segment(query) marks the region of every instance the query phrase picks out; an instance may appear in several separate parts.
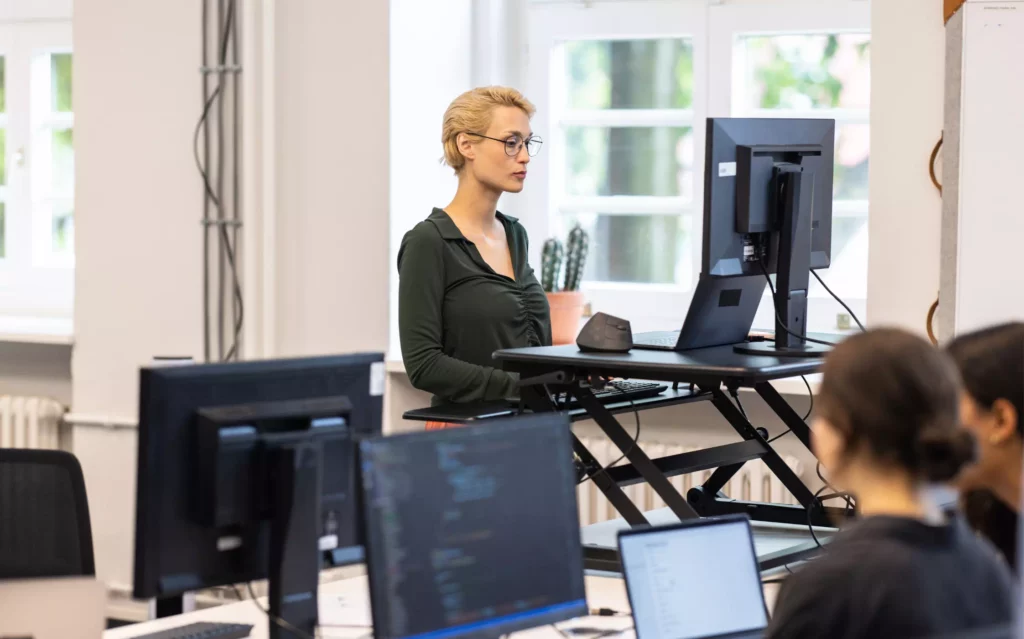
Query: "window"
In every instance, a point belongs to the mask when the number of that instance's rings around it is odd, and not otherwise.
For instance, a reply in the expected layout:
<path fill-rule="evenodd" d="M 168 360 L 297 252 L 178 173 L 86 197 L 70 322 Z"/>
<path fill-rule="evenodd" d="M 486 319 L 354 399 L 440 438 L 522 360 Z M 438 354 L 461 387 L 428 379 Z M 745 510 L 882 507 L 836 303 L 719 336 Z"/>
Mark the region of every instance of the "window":
<path fill-rule="evenodd" d="M 0 316 L 66 321 L 69 334 L 73 292 L 74 241 L 73 205 L 74 201 L 73 98 L 70 24 L 57 22 L 9 22 L 0 27 Z"/>
<path fill-rule="evenodd" d="M 33 235 L 36 242 L 36 259 L 44 263 L 64 263 L 73 256 L 74 227 L 73 222 L 74 166 L 72 92 L 71 75 L 72 55 L 68 52 L 39 51 L 33 55 L 32 64 L 32 180 L 31 188 L 33 218 L 37 226 Z"/>
<path fill-rule="evenodd" d="M 557 134 L 566 162 L 557 173 L 564 176 L 555 195 L 562 227 L 579 223 L 590 231 L 595 249 L 586 276 L 587 281 L 668 284 L 687 283 L 691 280 L 692 260 L 688 235 L 693 208 L 693 52 L 692 41 L 684 37 L 642 40 L 598 40 L 566 42 L 561 48 L 562 68 L 565 91 L 551 107 L 558 117 Z"/>
<path fill-rule="evenodd" d="M 703 131 L 698 125 L 705 111 L 698 98 L 703 92 L 703 40 L 694 30 L 700 14 L 681 3 L 657 2 L 638 8 L 635 3 L 608 4 L 586 10 L 577 5 L 543 5 L 532 8 L 530 50 L 547 51 L 547 57 L 530 74 L 529 96 L 542 105 L 533 129 L 545 132 L 554 143 L 545 148 L 547 184 L 529 185 L 530 210 L 550 211 L 549 219 L 531 228 L 544 228 L 550 235 L 564 237 L 575 223 L 587 228 L 592 242 L 584 282 L 589 299 L 605 312 L 649 318 L 678 316 L 684 308 L 699 265 L 699 237 L 701 212 Z"/>
<path fill-rule="evenodd" d="M 530 226 L 561 237 L 577 222 L 589 231 L 592 243 L 583 285 L 595 308 L 634 319 L 634 326 L 665 328 L 668 319 L 678 322 L 684 314 L 700 268 L 703 203 L 704 120 L 707 116 L 825 118 L 837 119 L 832 265 L 821 276 L 861 316 L 866 306 L 870 72 L 869 3 L 850 0 L 735 0 L 723 5 L 677 0 L 622 0 L 591 5 L 533 3 L 527 92 L 540 106 L 534 128 L 553 140 L 535 183 L 528 188 L 529 209 L 548 216 Z M 828 332 L 841 328 L 840 306 L 814 281 L 810 292 L 809 329 Z M 773 326 L 770 301 L 762 306 L 758 325 Z"/>

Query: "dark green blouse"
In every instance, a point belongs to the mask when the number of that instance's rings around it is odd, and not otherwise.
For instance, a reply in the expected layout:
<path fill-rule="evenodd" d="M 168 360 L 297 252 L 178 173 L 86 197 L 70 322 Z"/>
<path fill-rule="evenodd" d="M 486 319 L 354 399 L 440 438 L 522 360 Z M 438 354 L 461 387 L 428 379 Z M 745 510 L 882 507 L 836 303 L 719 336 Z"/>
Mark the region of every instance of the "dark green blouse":
<path fill-rule="evenodd" d="M 405 368 L 413 386 L 433 394 L 434 401 L 467 402 L 495 400 L 514 395 L 516 376 L 493 367 L 492 353 L 500 349 L 551 344 L 550 312 L 546 296 L 528 261 L 528 241 L 526 229 L 514 218 L 497 213 L 497 219 L 503 224 L 508 241 L 515 280 L 496 273 L 483 259 L 474 243 L 464 236 L 446 212 L 435 208 L 430 216 L 407 233 L 402 241 L 398 257 L 399 283 L 399 330 Z"/>

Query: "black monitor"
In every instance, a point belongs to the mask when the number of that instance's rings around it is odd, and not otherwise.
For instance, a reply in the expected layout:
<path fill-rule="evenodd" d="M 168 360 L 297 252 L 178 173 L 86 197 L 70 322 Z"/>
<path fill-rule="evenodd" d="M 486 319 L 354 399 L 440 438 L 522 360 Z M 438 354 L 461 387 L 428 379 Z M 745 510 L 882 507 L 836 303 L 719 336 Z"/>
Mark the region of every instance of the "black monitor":
<path fill-rule="evenodd" d="M 316 588 L 322 560 L 349 564 L 363 559 L 355 437 L 380 435 L 382 418 L 383 354 L 375 353 L 320 358 L 148 368 L 141 370 L 135 548 L 134 591 L 135 598 L 167 597 L 204 588 L 270 578 L 271 612 L 312 634 L 317 612 Z M 272 637 L 280 629 L 272 624 Z"/>
<path fill-rule="evenodd" d="M 831 258 L 832 212 L 835 121 L 823 119 L 790 120 L 778 119 L 709 118 L 707 122 L 702 274 L 717 277 L 728 277 L 777 274 L 775 299 L 776 321 L 775 341 L 736 346 L 740 352 L 788 356 L 821 356 L 828 348 L 806 342 L 807 295 L 811 269 L 828 268 Z"/>
<path fill-rule="evenodd" d="M 581 616 L 587 614 L 574 472 L 568 416 L 551 413 L 488 421 L 482 425 L 380 438 L 360 443 L 367 537 L 367 561 L 375 639 L 451 639 L 467 637 L 495 638 L 512 632 Z"/>

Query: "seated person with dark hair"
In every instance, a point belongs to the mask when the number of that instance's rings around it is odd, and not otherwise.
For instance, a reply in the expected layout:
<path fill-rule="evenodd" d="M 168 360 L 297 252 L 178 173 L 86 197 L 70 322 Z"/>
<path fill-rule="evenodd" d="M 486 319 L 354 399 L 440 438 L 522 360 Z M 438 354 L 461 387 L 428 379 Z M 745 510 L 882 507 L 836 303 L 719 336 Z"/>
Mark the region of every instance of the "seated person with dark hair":
<path fill-rule="evenodd" d="M 774 638 L 875 639 L 885 637 L 931 637 L 1009 623 L 1013 615 L 1011 574 L 993 547 L 957 519 L 949 519 L 926 497 L 928 483 L 949 481 L 973 458 L 974 438 L 958 425 L 960 381 L 955 365 L 947 355 L 916 336 L 897 330 L 876 330 L 849 338 L 834 349 L 825 362 L 813 435 L 815 453 L 838 488 L 854 494 L 860 517 L 839 532 L 823 552 L 783 584 L 767 635 Z"/>
<path fill-rule="evenodd" d="M 978 460 L 957 477 L 957 485 L 964 494 L 964 508 L 969 523 L 1000 550 L 1013 570 L 1017 570 L 1018 525 L 1022 498 L 1022 467 L 1024 463 L 1024 323 L 1013 322 L 966 334 L 955 339 L 947 349 L 959 367 L 965 390 L 961 405 L 961 423 L 976 436 L 978 444 Z"/>

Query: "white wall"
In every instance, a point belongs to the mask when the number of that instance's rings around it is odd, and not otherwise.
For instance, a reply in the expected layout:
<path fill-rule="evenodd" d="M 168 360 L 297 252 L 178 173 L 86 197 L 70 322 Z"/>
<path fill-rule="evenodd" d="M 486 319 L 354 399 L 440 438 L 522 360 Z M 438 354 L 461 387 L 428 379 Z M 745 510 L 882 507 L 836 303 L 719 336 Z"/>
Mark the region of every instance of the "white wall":
<path fill-rule="evenodd" d="M 941 215 L 941 197 L 928 178 L 928 158 L 943 129 L 944 67 L 945 38 L 941 3 L 930 0 L 877 0 L 872 3 L 872 78 L 869 248 L 871 255 L 868 283 L 868 320 L 872 325 L 895 324 L 923 333 L 927 311 L 938 294 Z"/>
<path fill-rule="evenodd" d="M 390 80 L 391 84 L 390 245 L 386 275 L 390 282 L 389 357 L 401 359 L 397 328 L 397 256 L 401 240 L 406 232 L 429 215 L 432 207 L 445 207 L 456 192 L 457 182 L 451 169 L 438 162 L 442 155 L 441 132 L 444 111 L 452 100 L 473 86 L 473 0 L 452 0 L 429 3 L 418 0 L 391 0 Z"/>
<path fill-rule="evenodd" d="M 72 0 L 0 0 L 0 21 L 10 20 L 14 21 L 23 20 L 67 20 L 72 14 Z"/>
<path fill-rule="evenodd" d="M 74 13 L 77 182 L 77 255 L 76 344 L 73 366 L 73 412 L 87 421 L 132 423 L 137 415 L 137 368 L 158 354 L 202 356 L 201 183 L 192 159 L 192 133 L 201 110 L 200 59 L 200 2 L 151 3 L 134 0 L 77 0 Z M 277 328 L 270 350 L 280 355 L 385 349 L 387 341 L 387 258 L 388 56 L 388 8 L 385 2 L 344 3 L 333 0 L 277 1 L 275 80 L 277 86 L 274 170 L 277 185 L 276 286 L 278 304 L 272 311 Z M 82 425 L 75 430 L 75 451 L 83 463 L 91 505 L 98 574 L 109 583 L 126 586 L 131 582 L 136 438 L 134 428 L 106 429 Z M 259 259 L 257 247 L 249 247 L 249 259 Z"/>
<path fill-rule="evenodd" d="M 277 331 L 279 355 L 386 350 L 388 339 L 388 201 L 389 9 L 387 1 L 341 2 L 334 0 L 277 0 L 277 160 L 278 302 Z M 430 46 L 440 46 L 443 40 L 434 33 Z"/>
<path fill-rule="evenodd" d="M 191 141 L 201 104 L 199 77 L 200 45 L 198 2 L 150 4 L 126 0 L 77 0 L 73 19 L 76 126 L 76 343 L 73 360 L 73 412 L 130 419 L 137 414 L 138 367 L 157 354 L 201 355 L 201 187 L 192 158 Z M 90 502 L 98 576 L 113 583 L 130 584 L 133 523 L 135 432 L 80 428 L 75 431 L 75 451 L 83 465 Z"/>

